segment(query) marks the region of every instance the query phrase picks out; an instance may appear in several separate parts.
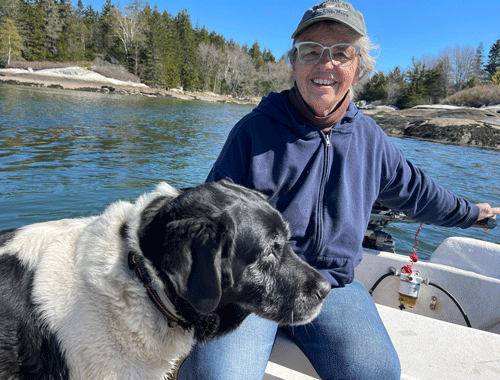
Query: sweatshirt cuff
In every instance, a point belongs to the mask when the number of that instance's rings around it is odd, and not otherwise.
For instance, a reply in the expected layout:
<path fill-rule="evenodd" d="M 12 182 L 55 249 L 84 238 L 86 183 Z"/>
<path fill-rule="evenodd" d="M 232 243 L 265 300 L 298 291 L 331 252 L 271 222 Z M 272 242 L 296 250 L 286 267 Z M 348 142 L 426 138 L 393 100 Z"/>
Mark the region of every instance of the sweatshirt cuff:
<path fill-rule="evenodd" d="M 460 227 L 463 229 L 468 228 L 472 226 L 478 219 L 480 211 L 479 207 L 475 204 L 470 203 L 471 207 L 471 211 L 466 221 L 463 226 Z"/>

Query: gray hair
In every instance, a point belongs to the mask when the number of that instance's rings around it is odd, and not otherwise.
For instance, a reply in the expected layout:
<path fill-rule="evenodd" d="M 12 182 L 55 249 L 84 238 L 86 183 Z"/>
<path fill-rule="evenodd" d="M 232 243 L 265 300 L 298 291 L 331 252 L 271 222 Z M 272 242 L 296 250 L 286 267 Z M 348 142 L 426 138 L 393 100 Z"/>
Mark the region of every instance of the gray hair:
<path fill-rule="evenodd" d="M 359 54 L 358 61 L 359 82 L 361 82 L 368 79 L 371 73 L 375 70 L 376 62 L 374 58 L 370 54 L 371 51 L 377 48 L 372 42 L 368 36 L 359 36 L 359 37 L 356 43 L 361 49 Z M 295 62 L 297 52 L 296 48 L 292 46 L 292 48 L 287 52 L 287 56 L 289 63 Z M 300 35 L 294 39 L 293 44 L 299 41 Z M 336 23 L 330 21 L 327 23 Z"/>

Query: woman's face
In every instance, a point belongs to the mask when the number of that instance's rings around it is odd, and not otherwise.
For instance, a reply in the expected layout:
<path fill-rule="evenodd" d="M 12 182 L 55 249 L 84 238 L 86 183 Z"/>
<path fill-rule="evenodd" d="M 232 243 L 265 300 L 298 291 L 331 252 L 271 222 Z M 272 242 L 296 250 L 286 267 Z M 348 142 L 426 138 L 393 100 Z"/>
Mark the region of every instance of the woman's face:
<path fill-rule="evenodd" d="M 333 65 L 327 50 L 325 50 L 321 59 L 317 64 L 303 64 L 296 58 L 292 65 L 292 78 L 295 82 L 302 97 L 312 111 L 317 116 L 326 116 L 333 111 L 349 90 L 351 86 L 357 84 L 359 78 L 359 74 L 357 69 L 358 61 L 357 56 L 351 65 L 347 67 L 338 67 Z M 340 43 L 347 43 L 356 44 L 357 40 L 357 35 L 348 27 L 341 24 L 328 24 L 319 22 L 306 29 L 299 37 L 298 42 L 316 42 L 320 43 L 324 46 L 330 46 Z"/>

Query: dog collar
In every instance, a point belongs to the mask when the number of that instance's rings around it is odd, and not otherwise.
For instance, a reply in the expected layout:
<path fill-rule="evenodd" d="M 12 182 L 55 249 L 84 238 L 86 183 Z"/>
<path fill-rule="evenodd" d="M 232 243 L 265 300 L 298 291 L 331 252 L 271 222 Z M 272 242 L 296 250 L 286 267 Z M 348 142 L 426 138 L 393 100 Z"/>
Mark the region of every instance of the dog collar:
<path fill-rule="evenodd" d="M 153 281 L 144 264 L 144 257 L 133 252 L 129 252 L 128 261 L 129 268 L 137 274 L 144 286 L 150 299 L 159 311 L 168 319 L 169 323 L 177 323 L 183 319 L 176 313 L 176 309 L 170 300 L 163 291 L 156 291 Z"/>

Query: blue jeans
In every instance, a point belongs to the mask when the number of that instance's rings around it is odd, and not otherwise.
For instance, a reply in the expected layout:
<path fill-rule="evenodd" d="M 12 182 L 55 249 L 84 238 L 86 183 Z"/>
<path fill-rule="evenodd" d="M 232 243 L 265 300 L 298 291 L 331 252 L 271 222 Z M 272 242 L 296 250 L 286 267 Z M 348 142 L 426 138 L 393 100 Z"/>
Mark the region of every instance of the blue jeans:
<path fill-rule="evenodd" d="M 356 279 L 354 282 L 342 288 L 334 288 L 326 298 L 320 315 L 310 324 L 284 328 L 287 335 L 293 340 L 309 359 L 315 369 L 322 379 L 381 379 L 385 380 L 400 379 L 401 372 L 399 359 L 370 295 Z M 206 343 L 196 345 L 190 355 L 181 367 L 178 376 L 178 380 L 262 380 L 273 345 L 278 327 L 276 323 L 258 317 L 251 314 L 234 332 Z"/>

